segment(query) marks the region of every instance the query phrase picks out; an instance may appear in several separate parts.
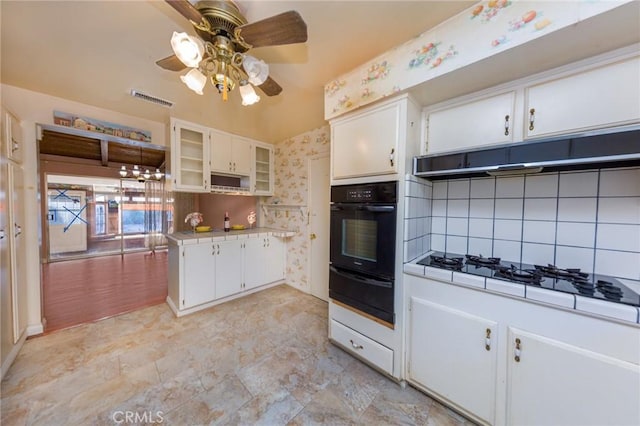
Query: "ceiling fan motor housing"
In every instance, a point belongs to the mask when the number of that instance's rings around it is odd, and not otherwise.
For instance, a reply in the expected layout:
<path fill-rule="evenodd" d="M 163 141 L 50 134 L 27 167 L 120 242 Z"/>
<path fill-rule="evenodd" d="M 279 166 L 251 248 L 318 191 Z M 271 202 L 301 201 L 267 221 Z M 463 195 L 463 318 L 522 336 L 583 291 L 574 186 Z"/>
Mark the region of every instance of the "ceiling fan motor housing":
<path fill-rule="evenodd" d="M 236 27 L 246 24 L 248 22 L 234 2 L 227 0 L 204 0 L 199 2 L 195 5 L 198 10 L 209 23 L 211 27 L 211 34 L 196 28 L 196 30 L 203 39 L 212 41 L 217 36 L 227 37 L 230 41 L 234 41 L 233 33 Z M 235 52 L 246 52 L 248 49 L 238 43 L 233 42 Z"/>

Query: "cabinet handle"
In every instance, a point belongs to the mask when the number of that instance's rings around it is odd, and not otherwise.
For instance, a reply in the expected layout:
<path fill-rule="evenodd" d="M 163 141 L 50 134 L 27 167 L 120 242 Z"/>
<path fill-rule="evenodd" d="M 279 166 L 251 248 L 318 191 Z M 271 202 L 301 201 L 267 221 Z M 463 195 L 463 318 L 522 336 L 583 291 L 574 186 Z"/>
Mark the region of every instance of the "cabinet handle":
<path fill-rule="evenodd" d="M 535 108 L 531 108 L 529 112 L 530 116 L 529 117 L 529 130 L 532 131 L 534 130 L 535 114 Z"/>
<path fill-rule="evenodd" d="M 215 254 L 219 255 L 220 253 L 220 247 L 221 246 L 217 245 L 217 253 Z"/>
<path fill-rule="evenodd" d="M 390 154 L 389 153 L 389 158 L 390 166 L 393 167 L 394 165 L 394 156 L 395 150 L 396 149 L 392 148 Z"/>
<path fill-rule="evenodd" d="M 233 171 L 236 171 L 236 164 L 237 163 L 233 162 Z"/>
<path fill-rule="evenodd" d="M 507 115 L 505 117 L 505 136 L 508 136 L 509 134 L 509 121 L 510 117 L 511 116 Z"/>
<path fill-rule="evenodd" d="M 15 233 L 15 237 L 17 237 L 22 234 L 22 230 L 21 226 L 16 223 L 14 223 Z"/>
<path fill-rule="evenodd" d="M 270 240 L 271 239 L 267 238 L 266 243 L 267 243 L 266 247 L 270 247 Z"/>
<path fill-rule="evenodd" d="M 212 244 L 212 255 L 215 255 L 216 253 L 216 251 L 215 244 Z"/>
<path fill-rule="evenodd" d="M 12 144 L 12 152 L 14 152 L 19 149 L 19 143 L 13 138 L 11 138 Z"/>
<path fill-rule="evenodd" d="M 350 340 L 350 342 L 353 348 L 357 350 L 362 349 L 363 349 L 363 346 L 359 344 L 357 344 L 352 340 Z"/>
<path fill-rule="evenodd" d="M 515 341 L 514 359 L 516 362 L 520 362 L 521 344 L 521 340 L 518 338 L 516 338 Z"/>
<path fill-rule="evenodd" d="M 3 228 L 1 231 L 0 229 L 0 240 L 5 238 L 5 232 Z"/>
<path fill-rule="evenodd" d="M 488 351 L 492 350 L 491 349 L 491 329 L 487 328 L 486 330 L 485 345 L 485 349 Z"/>
<path fill-rule="evenodd" d="M 232 162 L 229 162 L 229 170 L 232 171 Z"/>

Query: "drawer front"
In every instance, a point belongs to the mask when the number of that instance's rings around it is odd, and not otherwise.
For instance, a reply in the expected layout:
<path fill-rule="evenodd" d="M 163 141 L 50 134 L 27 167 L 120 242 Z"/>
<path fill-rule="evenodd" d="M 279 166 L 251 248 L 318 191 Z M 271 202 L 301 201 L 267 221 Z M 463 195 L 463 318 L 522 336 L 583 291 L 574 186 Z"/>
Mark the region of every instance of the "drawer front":
<path fill-rule="evenodd" d="M 392 374 L 393 370 L 393 351 L 390 349 L 374 341 L 352 329 L 332 319 L 330 322 L 330 330 L 331 338 L 338 343 L 343 346 L 351 352 L 361 357 L 388 374 Z"/>

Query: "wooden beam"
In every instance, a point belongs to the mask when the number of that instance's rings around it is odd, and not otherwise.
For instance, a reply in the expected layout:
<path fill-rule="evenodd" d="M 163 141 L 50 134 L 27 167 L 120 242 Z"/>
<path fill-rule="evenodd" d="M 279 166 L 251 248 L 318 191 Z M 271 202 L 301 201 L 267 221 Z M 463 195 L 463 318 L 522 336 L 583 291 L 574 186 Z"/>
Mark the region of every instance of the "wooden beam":
<path fill-rule="evenodd" d="M 108 143 L 105 139 L 100 141 L 101 153 L 101 161 L 103 166 L 108 166 Z"/>

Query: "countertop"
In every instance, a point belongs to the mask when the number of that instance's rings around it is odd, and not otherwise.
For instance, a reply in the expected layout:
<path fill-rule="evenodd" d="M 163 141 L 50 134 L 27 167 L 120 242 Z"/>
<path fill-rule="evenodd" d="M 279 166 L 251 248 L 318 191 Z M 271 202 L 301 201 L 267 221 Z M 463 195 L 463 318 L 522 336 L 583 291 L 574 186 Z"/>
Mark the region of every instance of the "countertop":
<path fill-rule="evenodd" d="M 214 230 L 210 232 L 204 232 L 182 231 L 166 235 L 169 240 L 179 245 L 184 244 L 193 244 L 203 242 L 241 239 L 252 238 L 261 238 L 272 236 L 279 238 L 286 238 L 294 236 L 297 232 L 289 230 L 282 230 L 270 228 L 261 227 L 252 229 L 238 230 L 230 230 L 228 233 L 221 230 Z"/>
<path fill-rule="evenodd" d="M 640 308 L 606 300 L 594 299 L 533 286 L 474 275 L 467 273 L 420 265 L 416 263 L 425 256 L 434 253 L 429 252 L 405 264 L 403 269 L 405 273 L 446 282 L 456 285 L 489 292 L 546 304 L 574 311 L 621 320 L 627 323 L 634 323 L 640 326 Z M 630 287 L 631 280 L 620 280 Z"/>

